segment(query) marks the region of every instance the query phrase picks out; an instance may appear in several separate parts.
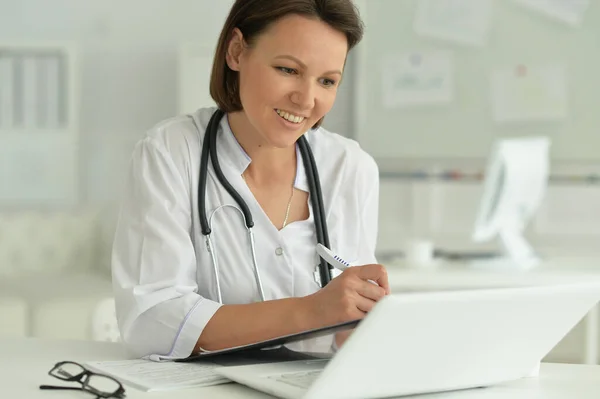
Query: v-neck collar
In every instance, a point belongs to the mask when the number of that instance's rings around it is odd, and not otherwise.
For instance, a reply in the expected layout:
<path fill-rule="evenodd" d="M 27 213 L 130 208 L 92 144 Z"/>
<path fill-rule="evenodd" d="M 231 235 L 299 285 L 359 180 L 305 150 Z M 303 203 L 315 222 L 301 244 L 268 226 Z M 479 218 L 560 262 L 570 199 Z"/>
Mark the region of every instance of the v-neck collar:
<path fill-rule="evenodd" d="M 223 150 L 219 150 L 219 157 L 227 161 L 237 175 L 241 175 L 246 169 L 252 161 L 250 157 L 240 145 L 232 131 L 228 120 L 227 113 L 220 121 L 220 130 L 217 135 L 217 147 Z M 295 145 L 297 162 L 296 169 L 296 174 L 294 182 L 294 188 L 307 192 L 309 192 L 308 182 L 306 176 L 304 165 L 298 144 Z"/>

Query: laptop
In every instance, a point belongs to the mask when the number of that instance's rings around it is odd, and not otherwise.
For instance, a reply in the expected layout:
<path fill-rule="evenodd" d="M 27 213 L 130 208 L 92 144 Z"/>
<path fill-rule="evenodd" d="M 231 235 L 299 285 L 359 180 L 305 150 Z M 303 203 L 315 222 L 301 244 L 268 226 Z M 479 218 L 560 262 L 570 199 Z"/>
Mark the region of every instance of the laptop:
<path fill-rule="evenodd" d="M 357 326 L 351 336 L 335 355 L 329 359 L 316 359 L 215 368 L 216 372 L 233 381 L 280 398 L 331 399 L 368 399 L 458 390 L 488 386 L 531 376 L 543 358 L 586 314 L 600 299 L 600 282 L 562 285 L 427 292 L 416 292 L 390 295 L 381 300 Z"/>

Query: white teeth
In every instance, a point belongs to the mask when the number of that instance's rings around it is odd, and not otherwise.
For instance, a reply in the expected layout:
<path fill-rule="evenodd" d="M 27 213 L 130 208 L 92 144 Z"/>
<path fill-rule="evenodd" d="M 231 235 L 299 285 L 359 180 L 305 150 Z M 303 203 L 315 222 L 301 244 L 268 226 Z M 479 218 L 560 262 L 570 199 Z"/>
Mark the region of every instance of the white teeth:
<path fill-rule="evenodd" d="M 304 117 L 290 114 L 287 112 L 279 110 L 276 110 L 279 116 L 293 123 L 299 123 L 303 121 L 304 119 Z"/>

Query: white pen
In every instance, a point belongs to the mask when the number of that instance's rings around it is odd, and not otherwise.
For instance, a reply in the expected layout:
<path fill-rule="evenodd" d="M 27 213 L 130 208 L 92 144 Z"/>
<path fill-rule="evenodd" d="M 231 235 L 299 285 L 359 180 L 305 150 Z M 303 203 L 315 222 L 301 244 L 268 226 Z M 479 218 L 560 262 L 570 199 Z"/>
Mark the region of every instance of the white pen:
<path fill-rule="evenodd" d="M 330 250 L 321 244 L 319 243 L 317 246 L 317 253 L 328 263 L 337 269 L 343 272 L 344 271 L 351 266 L 348 262 L 344 260 L 340 257 L 336 255 Z M 379 285 L 378 283 L 372 280 L 368 280 L 371 284 Z"/>
<path fill-rule="evenodd" d="M 350 264 L 332 252 L 326 247 L 319 243 L 317 246 L 317 253 L 328 263 L 332 266 L 341 271 L 343 271 L 350 267 Z"/>

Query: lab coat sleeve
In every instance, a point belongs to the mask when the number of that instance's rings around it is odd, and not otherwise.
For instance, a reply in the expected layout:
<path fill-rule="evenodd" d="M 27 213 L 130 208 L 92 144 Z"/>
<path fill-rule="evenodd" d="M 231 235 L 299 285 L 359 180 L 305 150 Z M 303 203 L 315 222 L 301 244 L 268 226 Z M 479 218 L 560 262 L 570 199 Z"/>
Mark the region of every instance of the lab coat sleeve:
<path fill-rule="evenodd" d="M 361 181 L 358 186 L 363 188 L 362 196 L 363 200 L 362 209 L 360 216 L 361 240 L 362 244 L 359 251 L 359 257 L 360 261 L 356 264 L 373 264 L 378 262 L 375 255 L 378 236 L 379 200 L 379 192 L 380 188 L 379 177 L 379 169 L 374 159 L 365 153 L 365 160 L 361 169 Z"/>
<path fill-rule="evenodd" d="M 378 231 L 379 201 L 379 170 L 377 165 L 373 158 L 365 154 L 366 159 L 361 166 L 360 183 L 356 185 L 363 190 L 360 194 L 363 202 L 359 219 L 359 228 L 361 232 L 362 242 L 359 251 L 359 259 L 356 263 L 361 265 L 378 263 L 375 255 Z M 335 353 L 339 350 L 334 334 L 331 338 L 330 352 Z"/>
<path fill-rule="evenodd" d="M 375 253 L 376 249 L 378 225 L 379 193 L 379 170 L 377 164 L 371 156 L 364 154 L 365 158 L 360 167 L 359 180 L 356 186 L 361 190 L 358 194 L 362 202 L 361 211 L 358 219 L 362 240 L 362 244 L 359 250 L 359 259 L 356 264 L 364 265 L 377 263 Z M 339 349 L 335 339 L 335 333 L 331 337 L 331 342 L 329 352 L 336 353 Z"/>
<path fill-rule="evenodd" d="M 204 327 L 221 305 L 198 295 L 196 258 L 191 236 L 191 196 L 185 168 L 176 164 L 164 145 L 155 138 L 147 137 L 136 145 L 133 153 L 126 187 L 115 235 L 112 256 L 112 275 L 118 321 L 122 339 L 128 350 L 136 357 L 148 357 L 156 360 L 186 357 L 190 355 Z"/>

